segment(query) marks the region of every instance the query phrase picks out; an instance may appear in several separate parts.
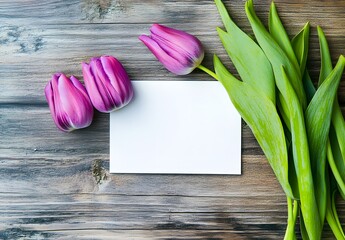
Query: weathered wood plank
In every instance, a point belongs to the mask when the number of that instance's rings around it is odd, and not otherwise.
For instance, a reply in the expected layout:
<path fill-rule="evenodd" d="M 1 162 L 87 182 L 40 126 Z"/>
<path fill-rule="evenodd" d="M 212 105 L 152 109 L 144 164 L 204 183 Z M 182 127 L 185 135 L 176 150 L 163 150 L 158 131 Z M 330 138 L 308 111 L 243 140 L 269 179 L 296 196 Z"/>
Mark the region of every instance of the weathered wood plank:
<path fill-rule="evenodd" d="M 48 105 L 45 103 L 41 105 L 19 104 L 0 104 L 0 128 L 1 132 L 0 145 L 0 158 L 26 158 L 30 157 L 37 158 L 50 158 L 54 160 L 65 156 L 71 159 L 74 155 L 78 158 L 83 155 L 90 156 L 90 154 L 96 156 L 98 155 L 108 157 L 109 151 L 109 115 L 96 112 L 92 125 L 90 127 L 67 134 L 58 130 L 54 124 L 49 111 Z M 242 154 L 247 155 L 263 155 L 249 128 L 243 124 L 243 143 Z"/>
<path fill-rule="evenodd" d="M 189 239 L 281 239 L 286 225 L 286 208 L 285 197 L 270 168 L 248 127 L 243 126 L 243 176 L 163 175 L 112 175 L 107 171 L 109 162 L 109 115 L 97 113 L 94 122 L 90 128 L 69 134 L 58 131 L 52 122 L 42 90 L 53 72 L 61 71 L 81 77 L 80 62 L 87 61 L 90 57 L 103 54 L 113 54 L 123 62 L 133 80 L 209 80 L 209 77 L 198 71 L 188 76 L 176 77 L 166 71 L 137 39 L 138 35 L 147 33 L 151 23 L 158 22 L 182 29 L 198 36 L 206 49 L 205 65 L 212 67 L 212 54 L 217 53 L 225 62 L 234 71 L 223 50 L 215 30 L 215 26 L 222 26 L 213 1 L 189 0 L 185 1 L 151 0 L 147 1 L 129 0 L 80 0 L 64 1 L 0 0 L 0 220 L 0 239 Z M 312 23 L 310 68 L 312 76 L 316 81 L 320 62 L 315 25 L 321 25 L 329 39 L 333 60 L 345 51 L 345 29 L 343 25 L 345 8 L 345 1 L 294 0 L 290 1 L 276 0 L 277 7 L 290 35 L 297 33 L 307 20 Z M 225 1 L 234 20 L 246 31 L 251 32 L 243 10 L 244 0 Z M 270 0 L 254 2 L 259 15 L 266 23 Z M 343 80 L 339 90 L 341 106 L 345 107 L 345 84 Z M 345 203 L 339 199 L 339 214 L 343 224 L 345 221 Z M 326 225 L 324 239 L 333 239 L 332 233 Z"/>
<path fill-rule="evenodd" d="M 66 157 L 54 160 L 43 158 L 29 158 L 9 159 L 1 158 L 1 182 L 0 191 L 1 193 L 42 194 L 58 194 L 100 192 L 135 195 L 171 195 L 194 196 L 227 196 L 231 197 L 242 196 L 274 196 L 283 197 L 282 191 L 264 158 L 252 156 L 243 157 L 243 172 L 247 177 L 230 176 L 176 175 L 109 175 L 107 170 L 109 161 L 102 156 L 95 156 L 90 154 L 89 158 L 82 156 L 78 159 Z M 106 183 L 99 188 L 102 182 Z"/>
<path fill-rule="evenodd" d="M 1 115 L 2 136 L 0 140 L 0 159 L 1 163 L 0 174 L 1 181 L 0 192 L 9 192 L 5 189 L 11 192 L 26 193 L 38 186 L 27 184 L 39 184 L 42 192 L 51 193 L 60 189 L 65 193 L 73 189 L 61 187 L 73 180 L 73 186 L 77 189 L 77 182 L 81 192 L 84 189 L 92 189 L 96 186 L 92 183 L 97 174 L 107 176 L 117 182 L 118 177 L 124 181 L 134 181 L 142 184 L 130 184 L 124 187 L 121 192 L 116 191 L 116 193 L 141 194 L 169 194 L 169 189 L 163 188 L 166 184 L 171 185 L 175 181 L 174 186 L 170 193 L 180 195 L 223 196 L 228 194 L 232 196 L 245 194 L 264 195 L 266 186 L 260 187 L 260 183 L 256 181 L 260 176 L 268 178 L 262 181 L 269 182 L 272 189 L 279 188 L 262 153 L 248 128 L 244 126 L 243 133 L 243 174 L 248 174 L 246 181 L 248 185 L 247 193 L 244 189 L 236 190 L 237 186 L 243 185 L 241 177 L 217 176 L 195 176 L 165 175 L 161 176 L 139 175 L 110 175 L 102 170 L 104 168 L 108 169 L 109 147 L 109 126 L 108 115 L 99 113 L 91 127 L 68 134 L 58 131 L 52 121 L 47 107 L 31 107 L 2 108 Z M 77 176 L 81 177 L 88 176 L 89 181 L 81 181 Z M 232 192 L 227 192 L 226 188 L 234 186 Z M 156 180 L 160 183 L 161 187 L 153 184 Z M 254 185 L 259 191 L 251 191 Z M 210 184 L 209 187 L 201 187 L 205 184 Z M 191 185 L 184 186 L 186 182 Z M 95 170 L 95 164 L 99 168 Z M 109 188 L 110 192 L 115 189 Z M 199 184 L 199 188 L 194 188 Z"/>
<path fill-rule="evenodd" d="M 52 1 L 43 4 L 28 2 L 24 4 L 20 1 L 12 4 L 3 3 L 4 8 L 0 8 L 0 19 L 2 20 L 0 40 L 0 48 L 2 55 L 0 69 L 0 88 L 4 90 L 0 95 L 0 102 L 26 101 L 33 102 L 44 102 L 42 95 L 42 89 L 53 73 L 61 71 L 81 77 L 80 63 L 87 60 L 93 56 L 104 54 L 112 54 L 122 60 L 133 80 L 149 80 L 176 79 L 180 80 L 201 79 L 206 80 L 210 78 L 200 72 L 184 77 L 176 77 L 171 75 L 157 62 L 149 51 L 141 44 L 137 38 L 140 34 L 148 32 L 149 25 L 153 22 L 162 22 L 154 16 L 164 17 L 168 24 L 185 30 L 198 36 L 204 44 L 207 52 L 205 65 L 212 67 L 212 54 L 217 53 L 223 59 L 227 59 L 214 28 L 222 25 L 212 1 L 189 1 L 185 2 L 153 1 L 143 5 L 143 2 L 128 1 L 122 3 L 147 10 L 133 16 L 136 24 L 128 24 L 121 22 L 116 22 L 116 19 L 128 21 L 133 18 L 121 16 L 115 19 L 102 20 L 99 25 L 88 22 L 79 25 L 75 17 L 79 18 L 77 4 Z M 313 26 L 322 25 L 329 39 L 334 62 L 340 54 L 344 54 L 345 44 L 345 30 L 342 26 L 343 16 L 345 9 L 343 1 L 334 1 L 323 3 L 312 1 L 302 4 L 298 1 L 287 3 L 277 1 L 277 6 L 290 34 L 296 34 L 306 21 L 310 21 Z M 319 66 L 318 44 L 315 27 L 313 28 L 311 41 L 310 68 L 312 77 L 316 82 Z M 246 31 L 250 31 L 243 9 L 243 2 L 239 1 L 227 2 L 230 11 L 234 18 Z M 257 3 L 258 14 L 267 21 L 268 2 Z M 174 16 L 188 15 L 189 20 L 185 21 L 178 18 L 170 19 L 160 8 L 169 9 Z M 29 13 L 18 16 L 19 12 L 14 6 L 19 5 Z M 343 95 L 345 84 L 341 83 L 340 91 Z M 90 5 L 99 3 L 104 1 L 88 1 Z M 193 5 L 193 11 L 189 13 L 180 9 L 190 9 Z M 12 11 L 1 14 L 1 11 L 7 11 L 12 5 Z M 195 13 L 204 17 L 194 17 Z M 40 20 L 36 24 L 32 19 Z M 167 8 L 167 5 L 174 5 L 174 7 Z M 66 14 L 58 14 L 60 10 Z M 50 13 L 57 10 L 56 14 Z M 25 20 L 21 24 L 20 19 Z"/>
<path fill-rule="evenodd" d="M 5 131 L 1 142 L 0 199 L 0 238 L 9 239 L 21 236 L 27 239 L 35 239 L 41 237 L 45 239 L 67 239 L 72 236 L 77 239 L 131 238 L 135 236 L 142 239 L 166 239 L 172 237 L 208 238 L 218 236 L 222 238 L 232 237 L 236 239 L 245 230 L 247 236 L 261 231 L 261 237 L 276 238 L 284 232 L 286 213 L 284 196 L 263 156 L 256 156 L 247 155 L 244 159 L 243 173 L 251 180 L 236 176 L 140 175 L 109 175 L 107 171 L 108 165 L 108 155 L 103 145 L 108 147 L 107 136 L 107 118 L 102 114 L 97 124 L 90 129 L 69 134 L 59 133 L 52 124 L 47 108 L 37 107 L 20 108 L 2 108 L 8 127 Z M 42 120 L 38 126 L 30 124 L 36 120 Z M 258 178 L 262 179 L 269 187 L 262 185 Z M 89 234 L 90 229 L 94 230 L 91 238 Z M 93 132 L 93 127 L 101 131 Z M 173 231 L 179 228 L 183 231 Z M 94 140 L 89 142 L 92 135 Z M 96 146 L 101 149 L 98 153 Z M 47 131 L 40 132 L 40 128 Z M 20 118 L 24 115 L 25 119 Z"/>
<path fill-rule="evenodd" d="M 34 232 L 42 235 L 48 233 L 68 234 L 78 237 L 80 232 L 86 232 L 92 228 L 97 233 L 92 237 L 102 238 L 104 234 L 115 237 L 120 237 L 112 231 L 126 231 L 129 237 L 131 232 L 140 230 L 144 232 L 160 230 L 175 230 L 180 229 L 181 233 L 175 232 L 175 237 L 183 237 L 184 231 L 189 230 L 194 232 L 194 236 L 198 236 L 198 231 L 209 232 L 210 236 L 216 231 L 226 231 L 232 234 L 234 238 L 242 236 L 251 239 L 253 233 L 260 234 L 259 239 L 278 239 L 283 235 L 285 226 L 285 206 L 282 202 L 280 197 L 253 196 L 235 197 L 215 197 L 163 196 L 127 195 L 99 193 L 95 194 L 88 193 L 62 194 L 50 194 L 49 196 L 38 194 L 34 196 L 9 193 L 0 195 L 6 205 L 1 205 L 1 222 L 6 224 L 0 224 L 0 236 L 12 231 L 17 234 L 28 234 Z M 342 222 L 344 219 L 344 203 L 341 203 L 339 212 Z M 326 227 L 325 236 L 331 237 L 328 227 Z M 226 239 L 226 235 L 221 235 L 222 239 Z M 41 202 L 43 197 L 46 202 Z M 143 238 L 148 236 L 143 234 Z"/>
<path fill-rule="evenodd" d="M 22 237 L 29 240 L 42 239 L 76 240 L 90 239 L 95 240 L 105 240 L 142 239 L 152 240 L 155 239 L 182 239 L 186 240 L 197 239 L 206 239 L 210 240 L 231 239 L 238 240 L 247 239 L 276 239 L 280 237 L 271 233 L 262 234 L 262 238 L 258 237 L 255 231 L 246 231 L 245 235 L 242 231 L 212 230 L 178 230 L 174 229 L 170 230 L 113 230 L 91 229 L 57 231 L 41 232 L 38 231 L 13 228 L 4 233 L 4 240 L 9 240 Z"/>
<path fill-rule="evenodd" d="M 150 23 L 154 22 L 169 23 L 192 22 L 207 22 L 213 18 L 218 16 L 213 1 L 205 0 L 169 1 L 171 0 L 149 0 L 145 1 L 135 0 L 79 0 L 63 1 L 49 0 L 42 2 L 33 1 L 7 0 L 1 0 L 0 16 L 5 19 L 5 23 L 15 22 L 21 25 L 25 25 L 29 23 L 38 24 L 43 22 L 48 24 L 52 23 L 55 24 L 72 23 L 76 24 L 89 23 Z M 290 16 L 295 19 L 288 24 L 301 23 L 305 23 L 304 18 L 312 19 L 326 20 L 325 24 L 330 24 L 332 19 L 338 21 L 332 28 L 341 28 L 340 20 L 343 15 L 345 9 L 343 0 L 333 1 L 310 0 L 306 1 L 295 0 L 291 1 L 278 0 L 276 1 L 282 16 Z M 231 10 L 234 16 L 242 15 L 245 1 L 241 0 L 224 1 Z M 271 0 L 255 1 L 259 16 L 268 10 Z"/>

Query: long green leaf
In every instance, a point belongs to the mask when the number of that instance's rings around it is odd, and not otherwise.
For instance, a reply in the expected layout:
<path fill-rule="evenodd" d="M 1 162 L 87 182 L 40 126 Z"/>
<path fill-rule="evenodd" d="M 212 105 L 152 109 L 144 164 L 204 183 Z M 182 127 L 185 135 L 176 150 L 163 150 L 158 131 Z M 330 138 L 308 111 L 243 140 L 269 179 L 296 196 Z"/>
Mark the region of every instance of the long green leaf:
<path fill-rule="evenodd" d="M 303 240 L 310 240 L 310 239 L 307 232 L 303 218 L 303 215 L 301 211 L 300 212 L 300 227 L 301 235 Z"/>
<path fill-rule="evenodd" d="M 300 67 L 300 71 L 302 75 L 302 79 L 304 79 L 304 74 L 306 69 L 306 65 L 309 48 L 309 42 L 310 26 L 309 22 L 307 22 L 300 32 L 291 40 L 292 47 L 296 56 L 297 59 Z"/>
<path fill-rule="evenodd" d="M 332 117 L 332 123 L 334 130 L 330 136 L 333 150 L 340 150 L 341 155 L 337 154 L 334 154 L 334 161 L 338 169 L 345 169 L 345 123 L 343 115 L 339 105 L 337 95 L 333 106 Z M 332 66 L 331 56 L 328 45 L 327 40 L 323 31 L 321 27 L 317 27 L 320 47 L 321 63 L 321 67 L 319 79 L 319 84 L 321 84 L 331 72 L 333 67 Z M 342 177 L 343 182 L 338 182 L 339 185 L 343 185 L 345 180 L 345 171 L 339 171 Z M 342 195 L 345 195 L 345 192 L 340 188 Z M 335 134 L 337 136 L 332 136 Z"/>
<path fill-rule="evenodd" d="M 271 35 L 281 48 L 286 54 L 290 60 L 292 64 L 294 64 L 296 68 L 298 67 L 298 63 L 293 49 L 291 45 L 291 43 L 287 33 L 280 19 L 274 2 L 272 1 L 271 3 L 269 15 L 269 30 Z"/>
<path fill-rule="evenodd" d="M 295 228 L 297 217 L 298 209 L 298 202 L 297 200 L 293 200 L 289 198 L 287 198 L 288 212 L 288 222 L 284 238 L 284 240 L 295 240 L 296 238 Z"/>
<path fill-rule="evenodd" d="M 344 190 L 345 180 L 345 123 L 344 118 L 339 105 L 337 96 L 336 94 L 333 106 L 332 115 L 332 127 L 329 135 L 330 141 L 329 149 L 327 151 L 327 155 L 329 164 L 337 182 L 339 190 L 345 200 L 345 192 Z M 321 84 L 332 70 L 331 54 L 330 53 L 326 37 L 321 27 L 317 27 L 320 47 L 321 63 L 321 67 L 319 79 L 319 84 Z M 337 175 L 340 174 L 340 176 Z"/>
<path fill-rule="evenodd" d="M 327 197 L 327 208 L 326 217 L 330 227 L 331 228 L 333 233 L 337 240 L 343 240 L 345 239 L 345 235 L 340 222 L 339 219 L 338 212 L 337 214 L 335 199 L 335 195 L 337 191 L 337 187 L 335 183 L 336 181 L 331 176 L 330 192 Z"/>
<path fill-rule="evenodd" d="M 333 69 L 331 57 L 327 41 L 324 33 L 321 27 L 319 26 L 317 26 L 317 30 L 319 39 L 320 50 L 321 60 L 321 66 L 318 85 L 321 85 L 322 83 L 328 76 L 332 70 Z"/>
<path fill-rule="evenodd" d="M 232 102 L 244 120 L 251 129 L 258 142 L 266 156 L 276 176 L 287 196 L 293 198 L 292 192 L 288 177 L 288 159 L 285 139 L 284 130 L 275 106 L 267 96 L 250 85 L 248 83 L 237 80 L 232 74 L 228 72 L 217 56 L 214 56 L 214 62 L 215 70 L 219 80 L 225 88 Z"/>
<path fill-rule="evenodd" d="M 297 174 L 300 197 L 301 209 L 306 230 L 310 239 L 320 239 L 321 235 L 321 228 L 317 204 L 315 197 L 314 186 L 311 169 L 308 145 L 308 141 L 306 133 L 304 117 L 302 108 L 298 100 L 297 95 L 294 91 L 292 86 L 283 66 L 281 66 L 283 77 L 283 82 L 277 87 L 287 103 L 289 103 L 288 107 L 290 118 L 290 122 L 291 128 L 293 153 L 296 167 L 297 166 Z"/>
<path fill-rule="evenodd" d="M 309 34 L 310 30 L 309 23 L 307 23 L 303 28 L 292 40 L 292 45 L 300 67 L 301 74 L 303 74 L 302 80 L 304 89 L 306 93 L 307 101 L 309 103 L 314 95 L 316 91 L 311 80 L 308 72 L 306 68 L 306 63 L 308 54 L 309 38 Z M 300 228 L 301 234 L 303 239 L 307 240 L 310 239 L 309 237 L 304 223 L 303 216 L 302 212 L 300 212 Z"/>
<path fill-rule="evenodd" d="M 303 85 L 306 95 L 307 99 L 307 103 L 309 104 L 314 95 L 316 91 L 315 87 L 314 86 L 310 76 L 307 68 L 306 68 L 304 73 L 302 81 L 303 81 Z"/>
<path fill-rule="evenodd" d="M 233 22 L 221 0 L 215 0 L 216 5 L 220 14 L 227 32 L 217 28 L 218 33 L 225 49 L 237 70 L 242 80 L 249 83 L 252 86 L 263 91 L 274 104 L 276 99 L 275 92 L 275 86 L 274 77 L 271 65 L 261 48 L 245 33 Z"/>
<path fill-rule="evenodd" d="M 265 53 L 271 63 L 274 72 L 277 86 L 278 85 L 285 80 L 282 79 L 283 74 L 281 69 L 281 65 L 285 66 L 287 76 L 290 80 L 294 90 L 296 93 L 303 109 L 305 109 L 307 105 L 305 91 L 304 93 L 302 82 L 302 77 L 298 66 L 292 62 L 286 54 L 277 43 L 266 29 L 260 20 L 257 16 L 254 9 L 252 0 L 246 2 L 245 8 L 247 16 L 257 40 L 260 46 Z"/>
<path fill-rule="evenodd" d="M 308 54 L 309 38 L 310 26 L 307 22 L 302 29 L 291 41 L 291 45 L 300 67 L 300 73 L 304 74 L 303 79 L 303 84 L 305 91 L 306 89 L 306 94 L 308 102 L 310 101 L 315 92 L 314 88 L 307 72 L 305 69 Z M 298 165 L 293 168 L 290 166 L 294 166 L 293 159 L 291 162 L 292 154 L 289 153 L 289 170 L 290 183 L 292 187 L 295 196 L 299 197 L 298 186 L 298 182 L 296 174 L 295 169 L 298 169 Z M 289 121 L 289 117 L 285 115 L 288 110 L 287 104 L 284 100 L 280 102 L 282 110 L 280 113 L 285 123 Z M 278 15 L 272 13 L 276 11 L 273 4 L 273 11 L 271 4 L 271 9 L 270 18 L 274 18 L 272 15 Z M 280 25 L 281 31 L 285 31 L 278 17 L 276 16 L 278 23 L 276 24 Z M 270 22 L 271 30 L 275 25 L 272 19 Z M 282 37 L 276 36 L 276 40 L 278 41 Z M 285 34 L 285 41 L 288 40 L 287 34 Z M 311 91 L 309 84 L 311 84 Z M 289 49 L 289 45 L 287 43 L 288 47 Z M 277 32 L 278 30 L 274 31 Z M 271 32 L 272 35 L 272 29 Z"/>
<path fill-rule="evenodd" d="M 337 97 L 334 103 L 332 117 L 332 125 L 334 126 L 335 130 L 335 136 L 337 140 L 337 143 L 335 141 L 334 144 L 337 144 L 339 149 L 341 154 L 337 156 L 336 161 L 338 168 L 340 168 L 344 169 L 345 167 L 345 123 L 343 115 L 338 102 L 338 101 Z M 345 182 L 345 171 L 341 171 L 342 178 L 343 178 Z"/>
<path fill-rule="evenodd" d="M 309 36 L 309 26 L 307 30 L 306 26 L 293 38 L 292 42 L 293 47 L 301 68 L 301 72 L 305 71 L 304 72 L 303 81 L 304 88 L 307 95 L 308 103 L 312 99 L 316 91 L 312 83 L 308 73 L 307 69 L 303 68 L 306 60 L 306 55 L 305 51 L 307 51 L 308 42 L 306 38 L 306 30 Z M 345 185 L 341 176 L 338 170 L 336 162 L 339 158 L 342 162 L 342 157 L 341 157 L 338 143 L 335 135 L 334 128 L 331 128 L 330 138 L 331 144 L 328 141 L 327 146 L 327 157 L 334 176 L 338 183 L 339 189 L 345 192 Z M 332 65 L 329 51 L 327 42 L 322 30 L 319 26 L 318 28 L 318 32 L 320 44 L 321 56 L 321 61 L 322 67 L 320 75 L 320 83 L 322 83 L 325 79 L 332 71 Z M 329 191 L 326 191 L 327 199 L 326 214 L 326 218 L 329 224 L 337 239 L 343 239 L 341 237 L 343 233 L 338 217 L 336 213 L 334 202 L 331 205 L 330 195 Z M 301 221 L 301 233 L 305 235 L 305 228 L 303 228 L 303 221 Z M 343 168 L 339 171 L 341 172 L 345 172 L 345 165 L 338 165 Z M 331 182 L 336 181 L 331 178 Z M 326 180 L 328 179 L 326 174 Z M 326 181 L 326 187 L 328 186 Z M 333 150 L 331 147 L 332 144 Z M 334 112 L 334 106 L 333 109 Z"/>
<path fill-rule="evenodd" d="M 334 139 L 333 134 L 332 134 L 330 138 L 330 142 L 327 143 L 328 147 L 327 148 L 327 156 L 328 162 L 332 171 L 335 180 L 336 180 L 340 193 L 345 193 L 345 187 L 344 180 L 342 177 L 342 176 L 341 172 L 345 171 L 345 169 L 343 168 L 338 168 L 336 161 L 337 158 L 339 158 L 339 156 L 335 156 L 340 154 L 339 148 L 337 148 L 338 144 L 336 139 Z M 333 149 L 332 147 L 331 145 L 333 145 Z"/>
<path fill-rule="evenodd" d="M 341 78 L 345 64 L 345 58 L 341 55 L 337 64 L 332 72 L 320 86 L 317 90 L 306 111 L 305 116 L 309 147 L 310 151 L 311 165 L 314 175 L 314 180 L 317 187 L 315 188 L 321 223 L 322 225 L 325 217 L 327 192 L 325 171 L 326 163 L 326 151 L 332 113 L 333 104 Z"/>
<path fill-rule="evenodd" d="M 302 77 L 303 87 L 306 94 L 307 101 L 308 105 L 316 91 L 316 90 L 313 84 L 308 71 L 306 68 L 306 64 L 308 56 L 309 48 L 309 43 L 310 25 L 308 21 L 302 29 L 292 40 L 292 46 L 298 61 L 300 67 L 300 71 L 302 75 Z"/>

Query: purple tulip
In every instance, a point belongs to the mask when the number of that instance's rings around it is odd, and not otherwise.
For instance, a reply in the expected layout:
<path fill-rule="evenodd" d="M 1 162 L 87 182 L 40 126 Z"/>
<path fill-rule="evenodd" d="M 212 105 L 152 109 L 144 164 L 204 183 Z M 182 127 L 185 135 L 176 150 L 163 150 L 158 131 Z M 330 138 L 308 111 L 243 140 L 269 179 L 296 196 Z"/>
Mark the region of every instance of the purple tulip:
<path fill-rule="evenodd" d="M 98 111 L 103 112 L 110 112 L 121 108 L 128 104 L 131 100 L 133 96 L 133 90 L 131 82 L 122 64 L 115 58 L 111 56 L 102 56 L 98 58 L 93 58 L 90 60 L 90 64 L 84 63 L 83 62 L 82 67 L 85 85 L 90 98 L 93 105 Z"/>
<path fill-rule="evenodd" d="M 191 72 L 200 65 L 204 57 L 204 51 L 201 43 L 196 37 L 185 32 L 154 23 L 150 29 L 151 36 L 141 35 L 139 38 L 165 67 L 174 74 L 181 75 L 189 74 Z"/>
<path fill-rule="evenodd" d="M 45 90 L 45 94 L 50 110 L 53 119 L 57 127 L 61 130 L 65 132 L 69 132 L 73 130 L 87 127 L 91 124 L 93 116 L 93 107 L 86 91 L 86 90 L 79 80 L 73 76 L 67 78 L 63 73 L 54 74 L 50 82 L 46 85 Z"/>

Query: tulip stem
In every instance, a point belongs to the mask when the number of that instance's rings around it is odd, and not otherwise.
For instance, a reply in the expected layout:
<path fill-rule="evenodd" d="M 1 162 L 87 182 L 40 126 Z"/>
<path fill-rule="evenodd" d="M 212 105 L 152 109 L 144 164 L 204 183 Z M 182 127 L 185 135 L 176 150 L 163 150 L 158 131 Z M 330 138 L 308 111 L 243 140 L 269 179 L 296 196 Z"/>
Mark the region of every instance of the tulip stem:
<path fill-rule="evenodd" d="M 218 76 L 212 71 L 209 69 L 201 65 L 199 65 L 198 68 L 206 73 L 212 77 L 217 80 L 219 80 Z"/>

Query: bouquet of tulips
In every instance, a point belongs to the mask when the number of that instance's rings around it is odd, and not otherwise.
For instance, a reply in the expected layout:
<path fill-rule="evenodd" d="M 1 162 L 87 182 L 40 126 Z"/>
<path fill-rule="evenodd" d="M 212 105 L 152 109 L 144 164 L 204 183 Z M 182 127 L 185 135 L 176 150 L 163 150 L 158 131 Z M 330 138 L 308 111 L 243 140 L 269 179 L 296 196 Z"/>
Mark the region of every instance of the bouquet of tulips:
<path fill-rule="evenodd" d="M 324 222 L 327 221 L 337 239 L 345 239 L 344 233 L 338 217 L 335 202 L 335 195 L 338 191 L 345 200 L 345 122 L 337 98 L 337 91 L 345 65 L 345 58 L 342 54 L 333 67 L 326 38 L 321 28 L 317 28 L 320 45 L 321 59 L 321 68 L 317 87 L 315 87 L 309 75 L 306 62 L 308 55 L 310 26 L 308 22 L 291 41 L 279 17 L 274 2 L 270 5 L 268 31 L 255 13 L 252 0 L 245 2 L 245 12 L 255 36 L 255 40 L 240 29 L 231 18 L 221 0 L 215 0 L 216 5 L 226 30 L 217 29 L 218 35 L 230 59 L 237 70 L 241 81 L 231 74 L 215 54 L 213 71 L 201 65 L 204 55 L 202 44 L 196 37 L 182 31 L 157 24 L 150 28 L 151 36 L 142 35 L 139 38 L 168 70 L 178 75 L 190 74 L 195 68 L 201 69 L 223 85 L 234 105 L 255 136 L 287 197 L 288 217 L 285 239 L 296 239 L 295 227 L 298 216 L 303 239 L 321 239 Z M 68 78 L 62 74 L 56 74 L 46 88 L 46 96 L 56 125 L 65 132 L 90 125 L 93 113 L 92 105 L 101 112 L 109 112 L 123 107 L 132 99 L 133 91 L 128 77 L 122 65 L 114 57 L 104 56 L 100 58 L 93 58 L 90 64 L 83 64 L 83 73 L 86 90 L 75 77 Z"/>
<path fill-rule="evenodd" d="M 241 78 L 237 79 L 229 72 L 216 55 L 214 57 L 214 72 L 201 65 L 204 54 L 200 41 L 190 34 L 156 24 L 151 27 L 151 36 L 141 36 L 140 39 L 166 68 L 176 74 L 188 74 L 195 68 L 201 69 L 220 82 L 226 89 L 232 102 L 251 129 L 273 170 L 287 197 L 288 219 L 285 239 L 296 239 L 295 226 L 299 214 L 301 232 L 303 239 L 320 239 L 325 219 L 327 221 L 337 239 L 345 239 L 335 206 L 335 194 L 338 190 L 345 199 L 345 122 L 337 100 L 337 91 L 345 65 L 345 57 L 341 55 L 333 68 L 325 35 L 320 27 L 317 28 L 320 43 L 321 61 L 320 75 L 317 87 L 315 88 L 308 73 L 306 65 L 307 59 L 310 26 L 308 22 L 291 41 L 279 17 L 274 3 L 271 4 L 269 15 L 269 31 L 256 15 L 252 0 L 247 1 L 245 5 L 246 14 L 255 36 L 256 41 L 246 34 L 233 22 L 221 0 L 214 0 L 221 16 L 226 32 L 218 27 L 217 32 L 224 47 Z"/>

